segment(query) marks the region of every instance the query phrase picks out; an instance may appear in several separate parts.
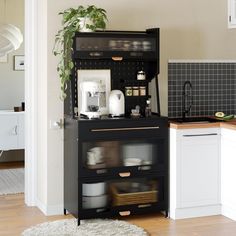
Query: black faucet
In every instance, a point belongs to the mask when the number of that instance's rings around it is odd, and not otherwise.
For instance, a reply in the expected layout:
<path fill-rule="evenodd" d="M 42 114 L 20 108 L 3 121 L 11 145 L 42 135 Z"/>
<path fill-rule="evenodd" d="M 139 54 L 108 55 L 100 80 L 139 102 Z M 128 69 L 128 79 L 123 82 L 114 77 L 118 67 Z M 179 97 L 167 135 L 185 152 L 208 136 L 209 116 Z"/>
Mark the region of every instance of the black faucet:
<path fill-rule="evenodd" d="M 186 113 L 187 114 L 189 113 L 193 103 L 192 89 L 192 85 L 190 81 L 185 81 L 183 86 L 182 93 L 182 120 L 184 121 L 186 117 Z M 189 100 L 188 103 L 189 104 L 187 108 L 186 105 L 186 101 Z M 187 88 L 189 88 L 189 92 L 187 92 Z"/>

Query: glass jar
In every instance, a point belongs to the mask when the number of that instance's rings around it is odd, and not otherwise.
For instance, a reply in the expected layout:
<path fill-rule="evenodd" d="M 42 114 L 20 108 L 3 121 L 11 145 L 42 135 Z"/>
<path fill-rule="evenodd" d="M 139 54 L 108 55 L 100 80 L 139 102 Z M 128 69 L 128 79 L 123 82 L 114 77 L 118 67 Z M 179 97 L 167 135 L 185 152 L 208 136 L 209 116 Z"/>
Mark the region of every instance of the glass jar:
<path fill-rule="evenodd" d="M 132 87 L 125 87 L 125 96 L 132 96 L 133 94 Z"/>
<path fill-rule="evenodd" d="M 146 87 L 144 86 L 140 86 L 139 89 L 139 95 L 142 96 L 146 96 Z"/>
<path fill-rule="evenodd" d="M 139 87 L 132 87 L 133 92 L 132 90 L 133 93 L 133 96 L 139 96 Z"/>

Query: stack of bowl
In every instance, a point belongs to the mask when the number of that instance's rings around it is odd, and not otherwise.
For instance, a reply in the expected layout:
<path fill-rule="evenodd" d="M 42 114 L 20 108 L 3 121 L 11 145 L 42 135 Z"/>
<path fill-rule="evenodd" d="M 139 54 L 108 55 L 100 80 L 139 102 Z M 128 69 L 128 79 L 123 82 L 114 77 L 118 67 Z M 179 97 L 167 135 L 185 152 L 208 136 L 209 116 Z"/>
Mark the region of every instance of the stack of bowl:
<path fill-rule="evenodd" d="M 97 183 L 84 183 L 82 186 L 83 204 L 83 209 L 100 208 L 106 207 L 108 200 L 108 196 L 106 193 L 106 183 L 104 182 L 101 182 Z"/>

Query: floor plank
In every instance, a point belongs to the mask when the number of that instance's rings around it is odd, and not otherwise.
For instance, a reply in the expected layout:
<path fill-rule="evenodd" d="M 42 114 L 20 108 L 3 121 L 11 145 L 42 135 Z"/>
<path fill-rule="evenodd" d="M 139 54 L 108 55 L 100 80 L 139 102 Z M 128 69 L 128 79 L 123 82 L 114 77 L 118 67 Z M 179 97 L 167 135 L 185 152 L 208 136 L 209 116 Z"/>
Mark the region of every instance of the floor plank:
<path fill-rule="evenodd" d="M 236 222 L 222 216 L 203 217 L 199 218 L 180 220 L 175 221 L 170 219 L 166 219 L 162 214 L 151 214 L 150 215 L 136 216 L 125 218 L 121 218 L 137 225 L 147 230 L 151 236 L 236 236 Z M 0 236 L 15 236 L 20 235 L 23 230 L 33 225 L 47 221 L 51 221 L 59 219 L 69 218 L 73 217 L 71 215 L 63 216 L 54 216 L 46 217 L 37 207 L 27 207 L 24 203 L 24 194 L 12 195 L 0 196 Z"/>

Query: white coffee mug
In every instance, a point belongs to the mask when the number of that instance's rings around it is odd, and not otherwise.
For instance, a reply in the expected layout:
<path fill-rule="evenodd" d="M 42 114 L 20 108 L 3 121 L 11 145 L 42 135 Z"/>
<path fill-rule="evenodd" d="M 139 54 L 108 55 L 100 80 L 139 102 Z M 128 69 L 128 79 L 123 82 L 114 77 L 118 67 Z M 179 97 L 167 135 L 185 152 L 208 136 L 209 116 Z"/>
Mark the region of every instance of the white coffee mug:
<path fill-rule="evenodd" d="M 95 147 L 91 149 L 90 148 L 90 152 L 93 152 L 94 154 L 94 156 L 96 163 L 100 163 L 103 162 L 103 157 L 104 159 L 103 155 L 104 149 L 103 147 Z"/>
<path fill-rule="evenodd" d="M 96 165 L 96 160 L 95 153 L 93 152 L 87 152 L 87 165 Z"/>

